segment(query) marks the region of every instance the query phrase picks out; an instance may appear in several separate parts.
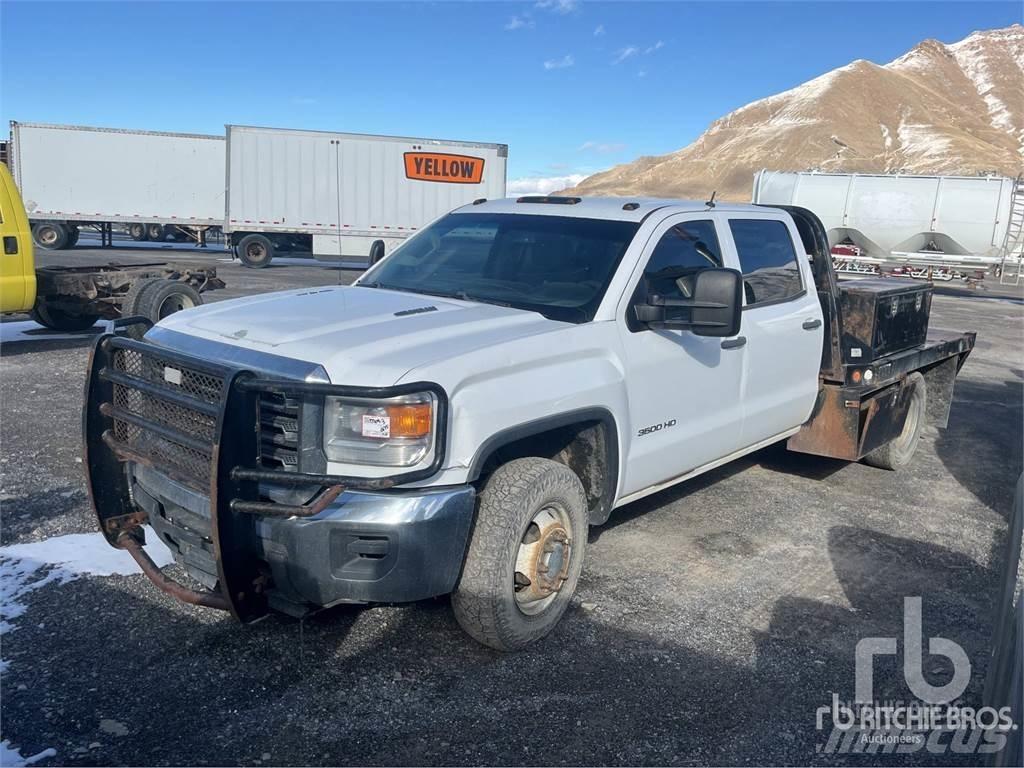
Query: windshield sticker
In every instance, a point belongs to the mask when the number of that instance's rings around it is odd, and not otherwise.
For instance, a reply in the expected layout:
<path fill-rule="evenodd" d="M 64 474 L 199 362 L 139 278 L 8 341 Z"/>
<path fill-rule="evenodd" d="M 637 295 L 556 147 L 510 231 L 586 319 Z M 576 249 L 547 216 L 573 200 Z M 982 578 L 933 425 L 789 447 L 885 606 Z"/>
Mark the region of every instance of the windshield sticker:
<path fill-rule="evenodd" d="M 408 179 L 447 183 L 477 184 L 481 182 L 484 168 L 484 158 L 443 153 L 406 152 L 404 156 L 405 174 Z"/>

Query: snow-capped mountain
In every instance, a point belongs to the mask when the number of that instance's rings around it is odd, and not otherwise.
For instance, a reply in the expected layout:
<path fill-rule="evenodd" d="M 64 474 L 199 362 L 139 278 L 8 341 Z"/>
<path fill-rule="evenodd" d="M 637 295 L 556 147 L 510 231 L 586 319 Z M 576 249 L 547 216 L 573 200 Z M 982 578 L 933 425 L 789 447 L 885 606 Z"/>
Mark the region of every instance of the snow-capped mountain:
<path fill-rule="evenodd" d="M 972 175 L 991 171 L 1014 176 L 1024 171 L 1024 26 L 1016 24 L 1006 28 L 976 32 L 952 45 L 928 39 L 885 66 L 860 59 L 777 95 L 754 102 L 718 119 L 691 145 L 664 156 L 643 158 L 588 177 L 570 191 L 581 194 L 640 194 L 704 199 L 715 189 L 721 199 L 749 200 L 753 173 L 759 169 L 927 173 Z"/>

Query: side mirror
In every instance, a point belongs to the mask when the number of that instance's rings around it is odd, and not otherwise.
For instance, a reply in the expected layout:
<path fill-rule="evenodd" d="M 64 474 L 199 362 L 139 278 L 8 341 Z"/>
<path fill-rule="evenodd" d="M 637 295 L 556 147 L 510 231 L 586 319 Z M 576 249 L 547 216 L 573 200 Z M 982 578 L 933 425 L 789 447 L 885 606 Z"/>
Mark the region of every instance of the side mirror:
<path fill-rule="evenodd" d="M 692 292 L 689 298 L 673 298 L 650 294 L 645 304 L 635 306 L 637 320 L 653 328 L 689 329 L 697 336 L 724 337 L 736 335 L 740 329 L 742 302 L 742 274 L 737 270 L 722 268 L 700 270 L 692 275 Z"/>
<path fill-rule="evenodd" d="M 383 240 L 377 239 L 372 242 L 369 254 L 369 265 L 373 266 L 384 258 L 385 254 L 385 244 Z"/>

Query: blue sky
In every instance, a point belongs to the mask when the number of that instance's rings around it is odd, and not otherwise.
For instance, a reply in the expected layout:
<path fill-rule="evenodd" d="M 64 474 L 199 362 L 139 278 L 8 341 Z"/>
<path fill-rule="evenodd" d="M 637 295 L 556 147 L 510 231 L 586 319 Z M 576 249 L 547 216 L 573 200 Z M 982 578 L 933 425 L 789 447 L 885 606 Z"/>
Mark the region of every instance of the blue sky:
<path fill-rule="evenodd" d="M 703 2 L 614 3 L 541 0 L 537 2 L 343 3 L 4 3 L 0 8 L 0 119 L 222 134 L 224 123 L 233 123 L 502 142 L 510 145 L 509 179 L 589 173 L 643 155 L 670 152 L 688 144 L 715 118 L 750 101 L 786 89 L 859 57 L 884 64 L 926 37 L 952 43 L 975 30 L 1021 22 L 1019 2 Z"/>

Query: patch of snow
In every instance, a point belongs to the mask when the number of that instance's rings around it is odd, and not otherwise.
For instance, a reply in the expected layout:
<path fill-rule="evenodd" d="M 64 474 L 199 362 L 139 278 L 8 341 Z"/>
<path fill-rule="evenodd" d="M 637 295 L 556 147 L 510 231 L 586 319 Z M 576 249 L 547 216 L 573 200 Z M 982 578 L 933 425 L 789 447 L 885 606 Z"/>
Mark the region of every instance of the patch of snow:
<path fill-rule="evenodd" d="M 112 548 L 100 533 L 63 535 L 37 542 L 0 547 L 0 635 L 15 628 L 11 621 L 24 614 L 27 606 L 21 601 L 27 594 L 51 583 L 65 583 L 87 575 L 102 576 L 138 574 L 142 572 L 132 557 L 126 551 Z M 162 567 L 174 561 L 171 552 L 151 530 L 147 529 L 147 552 L 158 566 Z"/>
<path fill-rule="evenodd" d="M 889 130 L 887 126 L 880 123 L 879 125 L 884 143 L 885 150 L 890 150 L 892 146 L 892 138 Z"/>
<path fill-rule="evenodd" d="M 961 69 L 974 86 L 979 95 L 984 101 L 988 110 L 991 124 L 997 128 L 1010 131 L 1016 130 L 1013 116 L 1008 106 L 995 94 L 998 63 L 992 61 L 991 48 L 984 43 L 990 38 L 984 33 L 975 33 L 963 40 L 948 47 Z M 1024 76 L 1024 47 L 1018 42 L 1016 46 L 1011 46 L 1011 42 L 1024 39 L 1024 33 L 1014 32 L 998 36 L 1000 50 L 1008 54 L 1000 60 L 1016 66 L 1018 73 L 1004 73 L 1009 77 Z"/>
<path fill-rule="evenodd" d="M 10 767 L 28 766 L 46 758 L 55 757 L 57 754 L 56 750 L 52 748 L 45 749 L 34 755 L 27 757 L 21 755 L 19 749 L 11 746 L 9 740 L 3 740 L 0 744 L 0 765 L 5 768 Z"/>
<path fill-rule="evenodd" d="M 921 159 L 945 157 L 950 149 L 951 143 L 949 139 L 934 132 L 934 126 L 925 124 L 908 123 L 902 118 L 897 128 L 897 138 L 900 144 L 900 148 L 905 155 L 911 155 Z"/>

